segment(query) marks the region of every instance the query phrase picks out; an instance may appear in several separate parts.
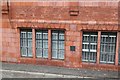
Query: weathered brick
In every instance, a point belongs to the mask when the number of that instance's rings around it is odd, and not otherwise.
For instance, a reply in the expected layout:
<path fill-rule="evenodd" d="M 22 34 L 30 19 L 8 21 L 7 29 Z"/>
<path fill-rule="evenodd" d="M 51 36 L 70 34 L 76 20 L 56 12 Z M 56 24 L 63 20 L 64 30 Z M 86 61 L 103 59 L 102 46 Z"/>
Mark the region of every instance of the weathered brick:
<path fill-rule="evenodd" d="M 0 29 L 0 33 L 2 32 L 2 61 L 15 62 L 25 63 L 34 64 L 54 65 L 57 66 L 77 67 L 79 68 L 82 67 L 90 68 L 91 67 L 95 69 L 96 68 L 102 68 L 106 69 L 109 66 L 109 69 L 118 69 L 114 67 L 117 65 L 113 65 L 112 67 L 106 64 L 103 66 L 100 64 L 93 63 L 91 66 L 89 62 L 85 64 L 81 61 L 82 57 L 82 32 L 85 31 L 91 32 L 92 31 L 98 32 L 98 30 L 102 32 L 106 31 L 114 31 L 119 32 L 118 21 L 119 11 L 117 2 L 113 2 L 101 1 L 103 2 L 98 1 L 94 2 L 88 1 L 77 2 L 29 2 L 31 3 L 25 2 L 27 3 L 19 2 L 15 2 L 17 3 L 12 2 L 10 6 L 10 10 L 9 15 L 3 13 L 2 16 L 2 31 Z M 22 28 L 39 29 L 47 29 L 51 32 L 51 30 L 65 30 L 65 59 L 64 61 L 58 60 L 42 59 L 30 58 L 24 58 L 20 56 L 20 34 L 19 30 Z M 77 11 L 80 13 L 76 16 L 70 16 L 69 10 L 70 11 Z M 74 46 L 76 47 L 75 51 L 70 51 L 70 46 Z M 48 41 L 49 40 L 50 40 L 51 34 L 50 32 Z M 51 52 L 50 50 L 48 54 L 52 53 Z M 49 49 L 52 47 L 49 45 Z M 33 41 L 33 45 L 34 43 L 36 41 Z M 50 45 L 50 42 L 52 41 L 49 41 Z"/>

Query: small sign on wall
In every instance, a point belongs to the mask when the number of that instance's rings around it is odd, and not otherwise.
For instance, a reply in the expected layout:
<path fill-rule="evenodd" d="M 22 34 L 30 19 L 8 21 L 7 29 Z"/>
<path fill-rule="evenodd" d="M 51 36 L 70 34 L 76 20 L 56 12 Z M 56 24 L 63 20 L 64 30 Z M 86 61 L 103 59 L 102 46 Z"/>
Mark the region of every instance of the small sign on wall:
<path fill-rule="evenodd" d="M 75 46 L 70 46 L 70 51 L 75 51 Z"/>

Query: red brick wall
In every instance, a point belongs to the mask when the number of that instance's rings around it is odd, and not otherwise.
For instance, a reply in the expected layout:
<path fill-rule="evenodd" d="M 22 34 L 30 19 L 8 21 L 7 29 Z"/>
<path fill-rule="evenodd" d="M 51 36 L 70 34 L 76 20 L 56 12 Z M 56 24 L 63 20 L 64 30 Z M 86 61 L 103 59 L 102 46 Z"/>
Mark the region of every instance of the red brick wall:
<path fill-rule="evenodd" d="M 16 19 L 33 19 L 50 20 L 72 20 L 89 21 L 106 21 L 117 22 L 118 18 L 118 7 L 116 6 L 107 6 L 103 5 L 99 6 L 81 6 L 83 5 L 74 6 L 70 7 L 72 6 L 69 6 L 73 4 L 68 3 L 68 5 L 66 1 L 66 6 L 61 6 L 57 5 L 53 6 L 47 6 L 47 4 L 43 6 L 40 6 L 43 4 L 37 3 L 33 3 L 27 2 L 29 3 L 25 3 L 21 2 L 23 3 L 11 3 L 10 10 L 11 8 L 10 12 L 11 18 Z M 69 13 L 70 10 L 77 10 L 79 11 L 79 15 L 77 16 L 70 16 Z M 50 4 L 49 2 L 48 4 Z"/>
<path fill-rule="evenodd" d="M 38 2 L 32 3 L 28 2 L 22 3 L 24 2 L 11 2 L 9 8 L 6 9 L 7 8 L 3 6 L 3 8 L 5 8 L 2 13 L 2 61 L 12 62 L 31 63 L 36 64 L 53 65 L 57 66 L 76 67 L 90 68 L 105 69 L 110 69 L 117 70 L 117 67 L 119 66 L 113 65 L 101 65 L 94 63 L 96 64 L 88 64 L 82 63 L 81 59 L 82 49 L 82 31 L 106 31 L 115 32 L 120 31 L 120 29 L 118 25 L 118 9 L 119 11 L 117 4 L 119 3 L 113 3 L 101 2 L 97 3 L 93 2 L 94 3 L 82 2 L 76 2 L 72 3 L 68 2 L 50 3 L 49 2 L 43 3 Z M 20 55 L 20 42 L 19 38 L 20 38 L 19 28 L 32 28 L 36 29 L 41 28 L 54 29 L 65 29 L 65 59 L 64 61 L 56 60 L 52 60 L 48 59 L 48 60 L 32 58 L 21 58 Z M 79 11 L 79 12 L 78 16 L 70 16 L 69 12 L 70 10 L 77 11 L 75 10 Z M 75 46 L 76 48 L 77 49 L 73 52 L 74 51 L 70 51 L 70 46 Z"/>

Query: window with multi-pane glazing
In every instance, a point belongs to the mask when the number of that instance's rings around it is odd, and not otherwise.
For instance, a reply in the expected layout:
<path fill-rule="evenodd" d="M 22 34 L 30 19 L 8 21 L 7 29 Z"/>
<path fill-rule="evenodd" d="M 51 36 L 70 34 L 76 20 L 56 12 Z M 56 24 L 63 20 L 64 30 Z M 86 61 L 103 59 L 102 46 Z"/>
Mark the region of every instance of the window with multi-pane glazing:
<path fill-rule="evenodd" d="M 52 58 L 55 59 L 64 59 L 64 31 L 60 30 L 53 30 L 52 33 Z"/>
<path fill-rule="evenodd" d="M 41 58 L 48 58 L 48 30 L 36 30 L 36 57 Z"/>
<path fill-rule="evenodd" d="M 103 63 L 113 63 L 114 65 L 115 59 L 116 45 L 116 33 L 112 33 L 111 31 L 111 33 L 107 32 L 102 32 L 101 35 L 101 44 L 100 57 L 100 62 Z"/>
<path fill-rule="evenodd" d="M 82 50 L 82 61 L 85 62 L 96 62 L 97 50 L 97 41 L 98 35 L 97 37 L 97 32 L 83 32 L 83 37 Z"/>
<path fill-rule="evenodd" d="M 25 29 L 27 30 L 21 30 L 20 33 L 20 42 L 21 52 L 21 56 L 28 57 L 32 57 L 32 30 L 31 30 Z"/>
<path fill-rule="evenodd" d="M 119 57 L 118 55 L 119 59 L 119 65 L 120 63 L 120 47 L 119 50 Z"/>

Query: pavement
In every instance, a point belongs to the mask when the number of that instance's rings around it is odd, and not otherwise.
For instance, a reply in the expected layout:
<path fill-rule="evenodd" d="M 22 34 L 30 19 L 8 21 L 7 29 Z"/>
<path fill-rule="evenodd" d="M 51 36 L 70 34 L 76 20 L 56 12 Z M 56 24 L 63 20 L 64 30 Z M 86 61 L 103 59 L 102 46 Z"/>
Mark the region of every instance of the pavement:
<path fill-rule="evenodd" d="M 70 68 L 60 67 L 52 66 L 38 65 L 28 64 L 24 64 L 8 63 L 2 63 L 2 69 L 0 70 L 2 73 L 2 77 L 5 78 L 89 78 L 93 79 L 102 78 L 112 78 L 109 80 L 113 79 L 114 80 L 120 80 L 120 79 L 117 78 L 120 77 L 119 73 L 116 71 L 111 71 L 95 70 L 88 69 L 74 68 Z"/>

